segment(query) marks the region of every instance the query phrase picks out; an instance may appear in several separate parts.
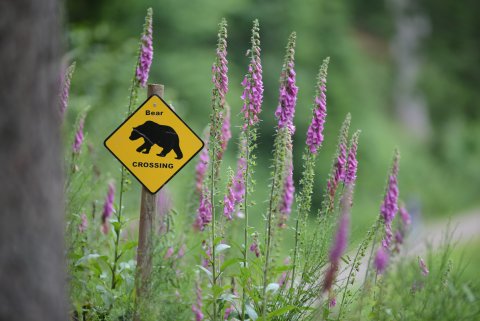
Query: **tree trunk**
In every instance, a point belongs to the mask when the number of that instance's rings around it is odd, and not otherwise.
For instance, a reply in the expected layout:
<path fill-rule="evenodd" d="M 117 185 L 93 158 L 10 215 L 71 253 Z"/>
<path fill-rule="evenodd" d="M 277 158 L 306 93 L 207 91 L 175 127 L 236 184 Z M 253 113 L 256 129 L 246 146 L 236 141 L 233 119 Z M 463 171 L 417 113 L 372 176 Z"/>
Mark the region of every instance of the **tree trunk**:
<path fill-rule="evenodd" d="M 1 108 L 0 123 L 0 320 L 19 321 L 35 320 L 64 321 L 68 319 L 66 299 L 66 281 L 63 238 L 63 188 L 57 95 L 60 75 L 59 66 L 59 5 L 57 0 L 2 0 L 0 4 L 0 104 Z"/>

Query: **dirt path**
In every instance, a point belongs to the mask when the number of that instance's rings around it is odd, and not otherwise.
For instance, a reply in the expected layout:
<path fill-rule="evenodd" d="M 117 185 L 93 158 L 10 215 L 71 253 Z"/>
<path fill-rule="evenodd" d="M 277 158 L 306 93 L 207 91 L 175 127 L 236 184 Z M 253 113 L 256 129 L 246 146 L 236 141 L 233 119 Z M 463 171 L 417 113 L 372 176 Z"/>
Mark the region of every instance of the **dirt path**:
<path fill-rule="evenodd" d="M 476 209 L 454 217 L 450 219 L 445 219 L 426 223 L 421 221 L 417 222 L 414 221 L 412 229 L 409 233 L 401 250 L 401 257 L 408 257 L 425 256 L 428 246 L 434 249 L 440 247 L 444 241 L 446 232 L 450 232 L 451 236 L 451 242 L 455 244 L 464 244 L 469 242 L 478 240 L 480 237 L 480 209 Z M 365 275 L 368 258 L 368 253 L 361 263 L 357 278 L 357 282 L 362 281 Z M 348 275 L 349 269 L 342 271 L 339 276 L 339 280 L 345 280 Z M 352 258 L 356 253 L 350 253 Z"/>

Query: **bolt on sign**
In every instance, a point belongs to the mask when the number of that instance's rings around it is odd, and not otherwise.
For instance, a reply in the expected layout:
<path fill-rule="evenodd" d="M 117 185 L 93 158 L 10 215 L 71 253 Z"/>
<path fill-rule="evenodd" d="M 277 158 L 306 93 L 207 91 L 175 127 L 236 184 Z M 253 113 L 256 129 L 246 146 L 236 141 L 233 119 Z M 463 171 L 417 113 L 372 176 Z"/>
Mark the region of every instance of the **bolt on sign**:
<path fill-rule="evenodd" d="M 185 166 L 204 146 L 203 142 L 163 99 L 156 95 L 152 95 L 117 128 L 105 141 L 105 146 L 151 193 L 155 193 Z"/>

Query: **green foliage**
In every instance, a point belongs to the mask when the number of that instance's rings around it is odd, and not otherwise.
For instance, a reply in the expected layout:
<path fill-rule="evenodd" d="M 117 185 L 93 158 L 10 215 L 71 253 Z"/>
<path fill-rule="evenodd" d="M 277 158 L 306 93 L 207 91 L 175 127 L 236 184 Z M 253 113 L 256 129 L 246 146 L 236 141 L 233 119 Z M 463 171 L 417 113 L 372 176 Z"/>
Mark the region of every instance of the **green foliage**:
<path fill-rule="evenodd" d="M 120 198 L 124 197 L 110 222 L 112 227 L 107 235 L 101 234 L 99 209 L 110 172 L 119 177 L 118 164 L 102 155 L 96 156 L 95 148 L 83 148 L 81 154 L 66 157 L 67 230 L 72 318 L 88 320 L 132 320 L 136 314 L 143 320 L 192 320 L 192 306 L 197 299 L 203 302 L 202 310 L 207 320 L 222 320 L 226 310 L 232 308 L 229 320 L 402 320 L 458 319 L 478 317 L 479 285 L 462 279 L 459 269 L 448 262 L 451 250 L 447 247 L 442 255 L 430 254 L 427 263 L 431 271 L 427 278 L 421 275 L 416 261 L 402 260 L 371 286 L 359 287 L 359 268 L 380 226 L 380 220 L 354 213 L 378 212 L 378 198 L 370 195 L 380 195 L 382 177 L 377 168 L 383 167 L 389 156 L 385 149 L 395 138 L 408 143 L 408 135 L 396 137 L 399 130 L 381 109 L 386 96 L 371 95 L 377 85 L 364 81 L 366 65 L 373 64 L 353 43 L 348 34 L 346 5 L 338 2 L 321 2 L 317 4 L 281 3 L 275 9 L 302 13 L 294 16 L 281 12 L 277 15 L 269 13 L 270 3 L 263 2 L 258 5 L 259 17 L 265 16 L 266 34 L 279 18 L 286 22 L 264 41 L 268 50 L 280 50 L 279 40 L 293 23 L 299 23 L 299 34 L 315 40 L 318 35 L 307 23 L 320 19 L 325 48 L 305 44 L 297 49 L 298 72 L 301 85 L 309 82 L 310 67 L 322 51 L 331 51 L 332 59 L 330 100 L 336 104 L 330 109 L 326 133 L 337 127 L 348 106 L 372 105 L 361 112 L 353 111 L 354 119 L 363 128 L 362 146 L 368 146 L 359 155 L 360 168 L 353 219 L 364 223 L 353 232 L 363 234 L 363 225 L 374 223 L 355 248 L 356 253 L 342 256 L 342 268 L 348 271 L 346 280 L 338 279 L 330 293 L 324 293 L 323 280 L 328 263 L 328 254 L 339 213 L 339 204 L 344 191 L 341 185 L 333 199 L 318 187 L 318 175 L 323 182 L 326 171 L 323 154 L 330 155 L 334 150 L 332 136 L 327 134 L 325 150 L 318 158 L 305 151 L 302 160 L 304 170 L 297 199 L 297 223 L 294 229 L 274 229 L 285 176 L 286 159 L 292 157 L 289 145 L 302 146 L 308 113 L 298 112 L 297 133 L 292 142 L 287 130 L 274 131 L 273 117 L 267 116 L 261 126 L 251 128 L 240 136 L 240 145 L 246 139 L 246 149 L 239 148 L 241 156 L 246 156 L 248 168 L 245 175 L 247 186 L 245 202 L 239 207 L 253 219 L 243 224 L 239 219 L 229 222 L 221 215 L 214 216 L 214 224 L 207 233 L 192 233 L 193 214 L 199 195 L 185 191 L 194 187 L 189 174 L 171 184 L 176 206 L 161 217 L 160 225 L 165 227 L 154 237 L 153 268 L 147 296 L 138 301 L 135 292 L 135 257 L 136 237 L 134 220 L 137 214 L 138 202 L 128 174 L 121 168 Z M 70 120 L 86 105 L 93 105 L 87 123 L 88 145 L 97 146 L 111 127 L 120 122 L 125 113 L 125 95 L 136 42 L 123 39 L 129 32 L 126 26 L 115 31 L 120 40 L 107 36 L 115 22 L 111 20 L 91 28 L 75 25 L 70 35 L 80 76 L 74 76 Z M 245 24 L 238 12 L 247 11 L 250 3 L 232 6 L 207 1 L 205 7 L 193 4 L 180 16 L 166 14 L 179 3 L 166 0 L 157 23 L 166 30 L 177 29 L 176 37 L 189 41 L 174 41 L 164 36 L 165 46 L 160 60 L 161 68 L 151 70 L 154 78 L 161 69 L 169 99 L 175 98 L 179 112 L 187 114 L 195 127 L 205 126 L 208 102 L 207 90 L 209 67 L 205 62 L 214 54 L 202 41 L 210 45 L 211 22 L 199 19 L 209 9 L 212 16 L 225 12 L 234 17 L 235 25 Z M 216 158 L 220 143 L 223 104 L 214 88 L 210 129 L 210 173 L 206 182 L 210 187 L 213 211 L 221 212 L 223 202 L 216 197 L 232 179 L 232 170 L 222 171 L 233 163 L 232 151 L 222 161 Z M 411 176 L 425 169 L 427 174 L 436 173 L 441 167 L 430 168 L 431 160 L 420 143 L 407 148 L 403 173 L 412 170 Z M 265 82 L 269 88 L 281 59 L 267 51 L 265 62 Z M 231 69 L 235 80 L 241 60 L 235 54 L 239 42 L 231 41 Z M 133 79 L 128 106 L 130 111 L 136 101 L 138 84 Z M 350 119 L 348 115 L 338 140 L 347 144 Z M 238 103 L 233 97 L 240 92 L 233 84 L 227 99 L 238 113 Z M 261 251 L 258 257 L 248 252 L 249 240 L 258 241 Z M 376 66 L 373 73 L 383 79 L 389 79 L 384 66 Z M 293 253 L 293 263 L 280 263 L 276 256 Z M 224 46 L 226 22 L 221 22 L 219 47 Z M 81 231 L 82 213 L 88 215 L 89 227 Z M 418 177 L 408 179 L 407 174 L 406 187 L 418 185 Z M 336 296 L 339 302 L 338 308 L 329 308 L 329 301 Z M 266 106 L 273 105 L 273 93 L 266 94 Z M 302 97 L 311 96 L 307 90 L 299 98 L 298 108 L 302 108 Z M 203 290 L 200 298 L 196 298 L 195 283 Z M 199 10 L 197 19 L 189 19 L 193 9 Z M 265 188 L 268 184 L 268 168 L 271 163 L 270 189 Z M 265 233 L 259 235 L 260 222 L 266 225 Z M 176 89 L 186 87 L 180 97 Z M 273 146 L 273 157 L 265 157 Z M 444 187 L 440 188 L 430 194 L 442 193 Z M 430 210 L 439 205 L 427 203 Z M 231 34 L 234 41 L 242 34 Z M 199 108 L 188 108 L 196 102 Z M 185 244 L 186 254 L 180 254 Z M 117 77 L 110 77 L 114 69 Z M 67 147 L 72 139 L 65 139 Z M 211 247 L 211 258 L 206 252 Z"/>

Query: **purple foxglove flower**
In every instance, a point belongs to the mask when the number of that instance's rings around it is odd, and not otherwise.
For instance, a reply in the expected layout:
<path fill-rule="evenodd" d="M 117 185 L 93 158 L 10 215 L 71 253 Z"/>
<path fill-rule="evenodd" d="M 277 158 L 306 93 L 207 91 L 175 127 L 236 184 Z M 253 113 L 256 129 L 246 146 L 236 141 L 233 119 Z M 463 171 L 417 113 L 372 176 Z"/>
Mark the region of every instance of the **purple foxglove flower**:
<path fill-rule="evenodd" d="M 254 237 L 254 240 L 252 244 L 250 246 L 249 250 L 254 253 L 255 253 L 256 257 L 258 258 L 260 255 L 260 250 L 256 239 Z"/>
<path fill-rule="evenodd" d="M 411 223 L 411 217 L 409 213 L 405 207 L 406 206 L 401 206 L 399 210 L 400 216 L 402 220 L 402 222 L 405 227 L 410 225 Z"/>
<path fill-rule="evenodd" d="M 332 297 L 329 301 L 329 308 L 334 308 L 336 305 L 336 297 Z"/>
<path fill-rule="evenodd" d="M 350 125 L 351 117 L 348 113 L 341 127 L 339 140 L 337 148 L 336 157 L 334 163 L 333 168 L 327 183 L 327 194 L 329 198 L 329 209 L 332 210 L 334 205 L 335 196 L 338 186 L 345 178 L 347 157 L 347 141 L 348 133 Z"/>
<path fill-rule="evenodd" d="M 243 127 L 244 131 L 248 125 L 254 125 L 259 122 L 259 116 L 263 100 L 263 95 L 264 89 L 262 77 L 262 68 L 260 54 L 259 24 L 257 19 L 253 24 L 251 41 L 252 43 L 252 48 L 248 52 L 251 56 L 250 63 L 248 69 L 248 73 L 242 82 L 244 90 L 241 98 L 244 102 L 242 110 L 245 120 Z"/>
<path fill-rule="evenodd" d="M 108 220 L 111 216 L 114 210 L 114 205 L 113 207 L 114 200 L 115 188 L 112 182 L 111 184 L 110 182 L 107 195 L 104 204 L 102 216 L 101 218 L 102 222 L 102 231 L 104 234 L 108 234 L 109 225 L 108 224 Z"/>
<path fill-rule="evenodd" d="M 358 140 L 360 131 L 358 131 L 353 135 L 348 154 L 344 180 L 345 184 L 354 184 L 356 179 L 356 174 L 358 165 L 357 156 Z"/>
<path fill-rule="evenodd" d="M 62 81 L 60 95 L 60 114 L 62 118 L 63 118 L 66 112 L 66 110 L 68 106 L 71 81 L 76 64 L 74 61 L 67 69 L 64 75 L 64 77 Z"/>
<path fill-rule="evenodd" d="M 386 250 L 384 246 L 380 246 L 377 252 L 374 260 L 374 264 L 378 274 L 383 274 L 387 267 L 389 259 L 389 254 L 387 250 Z"/>
<path fill-rule="evenodd" d="M 165 233 L 167 228 L 166 223 L 166 218 L 172 208 L 172 201 L 171 196 L 167 190 L 167 188 L 163 187 L 158 193 L 156 204 L 157 208 L 158 222 L 159 222 L 158 226 L 158 232 L 162 234 L 163 233 Z"/>
<path fill-rule="evenodd" d="M 323 62 L 319 72 L 318 80 L 317 85 L 317 93 L 315 97 L 315 101 L 312 120 L 307 131 L 307 136 L 306 143 L 309 149 L 312 154 L 316 154 L 324 139 L 323 132 L 327 113 L 326 96 L 326 81 L 329 58 L 326 58 Z"/>
<path fill-rule="evenodd" d="M 211 265 L 210 264 L 212 257 L 212 249 L 209 245 L 208 247 L 205 241 L 203 242 L 202 243 L 202 248 L 204 249 L 205 253 L 205 257 L 202 258 L 202 266 L 206 268 L 207 268 Z"/>
<path fill-rule="evenodd" d="M 208 139 L 205 139 L 205 145 L 200 154 L 198 163 L 197 164 L 195 168 L 196 184 L 196 191 L 201 194 L 202 190 L 203 183 L 205 176 L 206 172 L 208 169 L 209 158 L 208 143 Z"/>
<path fill-rule="evenodd" d="M 280 81 L 280 87 L 279 104 L 275 112 L 275 115 L 278 121 L 278 128 L 288 128 L 291 134 L 294 134 L 295 128 L 293 121 L 298 92 L 298 88 L 296 85 L 296 74 L 294 68 L 294 62 L 295 46 L 296 34 L 292 32 L 287 45 L 287 51 Z"/>
<path fill-rule="evenodd" d="M 186 245 L 184 242 L 179 249 L 177 255 L 177 259 L 183 258 L 185 256 L 186 250 Z"/>
<path fill-rule="evenodd" d="M 224 316 L 224 320 L 228 320 L 229 317 L 232 312 L 234 311 L 234 307 L 231 305 L 225 309 Z"/>
<path fill-rule="evenodd" d="M 349 226 L 349 217 L 348 213 L 343 213 L 340 219 L 334 242 L 330 250 L 330 262 L 339 262 L 346 249 L 348 240 Z"/>
<path fill-rule="evenodd" d="M 293 203 L 295 189 L 293 179 L 293 165 L 290 159 L 290 165 L 289 165 L 284 185 L 282 200 L 280 204 L 279 211 L 281 215 L 279 225 L 282 228 L 286 227 L 286 222 L 291 212 L 292 203 Z"/>
<path fill-rule="evenodd" d="M 164 256 L 164 258 L 165 260 L 171 258 L 174 253 L 174 249 L 173 247 L 169 247 L 166 252 Z"/>
<path fill-rule="evenodd" d="M 348 240 L 351 202 L 353 191 L 353 186 L 349 184 L 346 188 L 340 203 L 341 210 L 341 214 L 337 229 L 335 236 L 334 241 L 330 249 L 329 259 L 330 261 L 330 267 L 327 271 L 325 277 L 323 288 L 325 292 L 330 290 L 335 280 L 337 271 L 340 263 L 341 257 L 344 253 L 347 247 Z"/>
<path fill-rule="evenodd" d="M 80 224 L 78 228 L 80 233 L 84 233 L 88 227 L 88 221 L 87 217 L 85 213 L 82 213 L 81 216 L 81 220 Z"/>
<path fill-rule="evenodd" d="M 423 275 L 428 277 L 429 271 L 423 259 L 419 257 L 418 260 L 419 258 L 419 266 Z"/>
<path fill-rule="evenodd" d="M 404 236 L 401 230 L 397 230 L 395 233 L 395 241 L 397 245 L 397 246 L 403 244 L 404 238 Z M 399 250 L 399 248 L 396 249 Z"/>
<path fill-rule="evenodd" d="M 220 148 L 217 154 L 217 159 L 220 160 L 223 158 L 223 155 L 226 150 L 229 141 L 231 137 L 230 122 L 230 107 L 227 103 L 225 106 L 225 110 L 222 118 L 223 118 L 221 133 Z"/>
<path fill-rule="evenodd" d="M 207 225 L 211 222 L 212 218 L 212 205 L 209 200 L 208 195 L 209 194 L 208 190 L 205 190 L 202 194 L 201 196 L 199 208 L 197 210 L 197 216 L 196 220 L 194 224 L 194 228 L 197 230 L 202 231 L 204 230 L 206 225 Z"/>
<path fill-rule="evenodd" d="M 236 204 L 238 204 L 242 202 L 244 198 L 246 192 L 245 187 L 245 180 L 246 160 L 244 157 L 240 157 L 237 162 L 237 169 L 236 174 L 234 178 L 232 187 L 233 189 L 233 194 Z"/>
<path fill-rule="evenodd" d="M 290 272 L 284 271 L 280 277 L 277 283 L 281 286 L 284 285 L 286 280 L 289 275 L 289 273 Z M 286 257 L 284 261 L 284 265 L 289 265 L 291 261 L 290 257 Z"/>
<path fill-rule="evenodd" d="M 82 145 L 84 140 L 84 134 L 83 132 L 84 128 L 84 123 L 85 119 L 86 118 L 82 117 L 79 122 L 72 147 L 72 152 L 75 154 L 79 154 L 81 150 Z"/>
<path fill-rule="evenodd" d="M 232 215 L 235 209 L 235 197 L 234 193 L 233 188 L 232 186 L 229 186 L 227 192 L 227 193 L 224 197 L 224 213 L 225 217 L 229 220 L 233 219 Z"/>
<path fill-rule="evenodd" d="M 347 157 L 346 144 L 342 141 L 339 146 L 338 150 L 338 154 L 334 166 L 334 175 L 329 180 L 327 184 L 328 193 L 332 201 L 333 201 L 337 189 L 340 182 L 344 179 L 345 175 L 346 157 Z"/>
<path fill-rule="evenodd" d="M 196 300 L 195 304 L 192 305 L 192 310 L 194 314 L 195 318 L 196 321 L 202 321 L 204 320 L 204 316 L 202 312 L 202 305 L 203 307 L 202 298 L 202 291 L 200 286 L 198 282 L 196 284 Z"/>
<path fill-rule="evenodd" d="M 392 222 L 395 216 L 398 211 L 398 200 L 399 192 L 397 179 L 399 167 L 399 154 L 396 150 L 394 158 L 391 172 L 389 176 L 386 193 L 381 208 L 381 215 L 383 218 L 385 226 L 385 237 L 382 242 L 383 245 L 387 250 L 390 245 L 393 234 L 392 231 Z"/>
<path fill-rule="evenodd" d="M 150 68 L 153 58 L 153 48 L 152 25 L 152 15 L 153 13 L 151 8 L 149 8 L 145 19 L 145 23 L 143 33 L 141 39 L 141 44 L 140 49 L 139 58 L 136 70 L 136 78 L 141 87 L 145 87 L 147 83 L 149 75 Z"/>
<path fill-rule="evenodd" d="M 227 74 L 228 70 L 227 49 L 227 23 L 225 19 L 223 19 L 219 25 L 218 44 L 217 42 L 216 58 L 214 63 L 212 67 L 212 80 L 214 84 L 215 89 L 219 96 L 220 100 L 220 106 L 224 106 L 225 101 L 225 97 L 228 91 L 228 76 Z"/>

